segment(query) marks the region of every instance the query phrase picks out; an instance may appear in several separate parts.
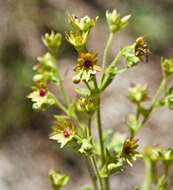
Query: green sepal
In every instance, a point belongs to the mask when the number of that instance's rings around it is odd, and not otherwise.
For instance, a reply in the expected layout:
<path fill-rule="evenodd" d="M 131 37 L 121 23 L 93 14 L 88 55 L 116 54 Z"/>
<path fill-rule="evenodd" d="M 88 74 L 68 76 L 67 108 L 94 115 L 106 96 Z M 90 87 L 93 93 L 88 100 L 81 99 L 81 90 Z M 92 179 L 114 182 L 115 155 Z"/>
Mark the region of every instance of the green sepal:
<path fill-rule="evenodd" d="M 61 173 L 61 172 L 56 171 L 52 170 L 49 172 L 49 180 L 51 184 L 52 188 L 52 190 L 59 190 L 62 189 L 60 188 L 64 186 L 68 183 L 69 179 L 69 176 L 66 175 Z"/>
<path fill-rule="evenodd" d="M 135 55 L 135 51 L 134 44 L 133 45 L 123 48 L 122 53 L 122 55 L 126 61 L 128 67 L 132 67 L 137 65 L 139 63 L 140 59 Z"/>
<path fill-rule="evenodd" d="M 80 140 L 80 142 L 78 141 L 81 145 L 79 151 L 80 153 L 85 155 L 88 156 L 92 155 L 94 151 L 94 148 L 92 144 L 92 137 L 88 137 L 90 138 L 85 138 Z"/>
<path fill-rule="evenodd" d="M 135 136 L 140 129 L 142 128 L 142 126 L 141 122 L 137 119 L 135 115 L 131 114 L 129 114 L 126 119 L 126 121 L 125 121 L 128 127 L 131 134 L 131 136 Z"/>
<path fill-rule="evenodd" d="M 118 72 L 118 68 L 114 66 L 110 65 L 105 71 L 104 75 L 102 79 L 100 87 L 99 86 L 100 91 L 102 91 L 106 89 L 113 80 Z"/>

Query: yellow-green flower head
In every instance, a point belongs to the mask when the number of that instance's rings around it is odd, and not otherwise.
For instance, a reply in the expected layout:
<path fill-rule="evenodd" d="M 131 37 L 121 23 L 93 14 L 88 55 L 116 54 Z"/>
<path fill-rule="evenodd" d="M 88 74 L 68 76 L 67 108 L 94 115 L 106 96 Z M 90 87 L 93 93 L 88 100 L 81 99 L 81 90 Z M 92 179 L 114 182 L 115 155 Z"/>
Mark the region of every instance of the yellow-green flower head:
<path fill-rule="evenodd" d="M 168 76 L 172 75 L 173 73 L 173 59 L 162 59 L 161 62 L 162 69 L 165 75 Z"/>
<path fill-rule="evenodd" d="M 89 81 L 93 74 L 94 75 L 95 75 L 97 71 L 102 71 L 102 68 L 98 65 L 97 64 L 98 59 L 97 58 L 97 53 L 92 52 L 82 53 L 84 52 L 80 53 L 79 58 L 78 57 L 77 63 L 74 68 L 74 71 L 78 73 L 73 79 L 73 82 L 77 83 L 81 81 L 82 80 Z"/>
<path fill-rule="evenodd" d="M 49 33 L 46 33 L 42 38 L 42 40 L 45 46 L 49 49 L 54 52 L 56 52 L 56 50 L 60 47 L 62 39 L 62 37 L 60 33 L 54 33 L 54 31 L 51 31 L 50 35 Z"/>
<path fill-rule="evenodd" d="M 122 152 L 121 155 L 122 158 L 127 161 L 130 166 L 132 166 L 132 162 L 136 160 L 139 157 L 141 157 L 140 153 L 137 151 L 138 145 L 138 139 L 131 138 L 127 138 L 124 143 L 123 146 Z"/>
<path fill-rule="evenodd" d="M 109 30 L 113 33 L 114 33 L 121 29 L 126 27 L 128 24 L 129 18 L 130 20 L 131 15 L 129 15 L 122 17 L 120 14 L 119 15 L 115 9 L 112 12 L 106 11 L 106 16 L 109 28 Z"/>
<path fill-rule="evenodd" d="M 97 17 L 93 19 L 89 18 L 91 17 L 85 16 L 81 18 L 80 19 L 73 15 L 71 16 L 69 16 L 69 22 L 71 26 L 75 32 L 84 31 L 90 31 L 90 29 L 94 26 L 95 26 L 96 23 L 98 19 L 98 17 Z"/>
<path fill-rule="evenodd" d="M 51 134 L 49 138 L 58 142 L 62 146 L 60 146 L 61 148 L 65 145 L 70 141 L 72 140 L 75 134 L 74 126 L 70 118 L 69 118 L 65 116 L 55 116 L 55 120 L 52 127 L 53 132 Z"/>
<path fill-rule="evenodd" d="M 134 103 L 138 103 L 148 100 L 148 98 L 147 85 L 141 85 L 139 84 L 135 85 L 137 84 L 132 84 L 130 88 L 129 89 L 129 95 L 128 97 L 130 101 Z"/>
<path fill-rule="evenodd" d="M 84 32 L 83 32 L 80 34 L 77 33 L 77 34 L 71 31 L 72 32 L 66 33 L 66 38 L 69 43 L 75 47 L 76 47 L 77 51 L 78 50 L 82 49 L 85 45 L 87 41 L 88 33 L 88 31 Z"/>

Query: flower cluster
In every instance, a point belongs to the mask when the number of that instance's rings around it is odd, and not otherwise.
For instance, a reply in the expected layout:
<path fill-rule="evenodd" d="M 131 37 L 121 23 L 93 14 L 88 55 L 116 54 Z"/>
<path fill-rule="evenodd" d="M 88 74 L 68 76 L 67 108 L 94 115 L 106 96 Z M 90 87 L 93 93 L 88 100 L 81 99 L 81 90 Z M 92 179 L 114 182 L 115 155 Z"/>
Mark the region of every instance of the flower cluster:
<path fill-rule="evenodd" d="M 50 51 L 41 56 L 38 57 L 38 62 L 33 68 L 33 69 L 36 73 L 33 77 L 33 88 L 32 86 L 33 91 L 27 96 L 33 103 L 33 109 L 40 110 L 45 110 L 50 106 L 56 104 L 56 99 L 52 93 L 48 90 L 48 86 L 51 82 L 59 85 L 59 81 L 57 75 L 56 59 L 54 55 L 61 43 L 61 36 L 58 32 L 56 35 L 53 31 L 51 34 L 46 33 L 44 37 L 42 37 L 42 40 L 45 45 Z"/>
<path fill-rule="evenodd" d="M 71 25 L 72 29 L 73 30 L 68 33 L 66 33 L 66 38 L 69 43 L 74 46 L 76 50 L 80 52 L 80 51 L 85 50 L 86 46 L 86 41 L 87 43 L 88 36 L 92 27 L 95 26 L 96 22 L 98 19 L 98 17 L 92 19 L 87 16 L 83 17 L 84 18 L 79 19 L 75 16 L 69 16 L 69 24 Z"/>
<path fill-rule="evenodd" d="M 72 28 L 70 32 L 66 33 L 66 39 L 77 51 L 77 58 L 73 70 L 76 74 L 72 79 L 75 84 L 75 90 L 77 94 L 75 98 L 70 98 L 64 87 L 64 82 L 57 64 L 57 53 L 60 46 L 62 37 L 61 34 L 52 32 L 42 37 L 43 44 L 47 47 L 48 52 L 38 58 L 38 62 L 34 69 L 36 73 L 33 78 L 33 84 L 32 91 L 28 96 L 33 103 L 33 108 L 37 110 L 44 110 L 53 105 L 58 108 L 59 114 L 54 116 L 54 120 L 52 126 L 52 131 L 49 138 L 59 144 L 61 149 L 65 146 L 80 154 L 85 158 L 90 171 L 94 189 L 101 190 L 110 190 L 109 183 L 109 178 L 111 175 L 124 170 L 127 163 L 131 166 L 140 156 L 144 161 L 148 172 L 150 172 L 142 189 L 152 189 L 152 183 L 156 183 L 156 189 L 160 190 L 162 189 L 166 190 L 166 181 L 169 167 L 173 164 L 173 149 L 165 150 L 161 148 L 146 148 L 142 154 L 138 150 L 139 144 L 136 136 L 138 132 L 148 120 L 151 113 L 155 111 L 159 106 L 166 106 L 173 110 L 173 87 L 168 88 L 167 84 L 167 80 L 173 73 L 173 59 L 161 59 L 161 65 L 163 74 L 161 82 L 153 98 L 149 98 L 147 85 L 132 84 L 129 90 L 128 98 L 135 108 L 135 112 L 129 113 L 125 120 L 125 122 L 128 127 L 128 135 L 121 134 L 118 132 L 103 131 L 101 112 L 101 98 L 104 91 L 113 81 L 116 76 L 136 66 L 142 61 L 148 61 L 148 57 L 150 53 L 148 46 L 143 36 L 137 38 L 135 42 L 128 46 L 121 49 L 113 59 L 112 62 L 109 62 L 109 52 L 112 42 L 115 33 L 127 26 L 130 16 L 122 16 L 114 10 L 111 12 L 106 11 L 106 16 L 109 29 L 109 36 L 103 54 L 103 65 L 99 67 L 100 60 L 100 56 L 94 51 L 89 50 L 86 45 L 90 31 L 95 25 L 98 17 L 92 19 L 87 16 L 80 18 L 73 16 L 69 16 L 69 23 Z M 69 177 L 59 172 L 51 171 L 49 177 L 53 190 L 60 190 L 67 182 Z M 157 178 L 154 182 L 152 178 L 154 172 L 153 167 L 158 161 L 163 162 L 166 173 L 162 177 L 155 174 Z M 59 98 L 49 91 L 50 84 L 59 88 Z M 93 135 L 93 121 L 97 121 L 97 133 L 98 139 Z M 82 188 L 82 190 L 92 190 L 92 188 Z M 99 77 L 96 72 L 100 72 Z"/>

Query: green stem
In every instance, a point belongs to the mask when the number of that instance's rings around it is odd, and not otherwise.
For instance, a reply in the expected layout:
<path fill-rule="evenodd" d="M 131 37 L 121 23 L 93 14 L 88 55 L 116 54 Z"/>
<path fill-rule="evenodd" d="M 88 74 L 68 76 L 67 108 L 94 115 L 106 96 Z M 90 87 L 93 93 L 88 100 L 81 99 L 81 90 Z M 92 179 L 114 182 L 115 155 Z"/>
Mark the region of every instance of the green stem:
<path fill-rule="evenodd" d="M 120 51 L 119 52 L 116 56 L 111 63 L 111 66 L 115 66 L 122 56 L 123 49 Z"/>
<path fill-rule="evenodd" d="M 89 136 L 93 135 L 91 133 L 91 124 L 92 118 L 89 114 L 88 119 L 88 132 Z"/>
<path fill-rule="evenodd" d="M 98 169 L 96 160 L 94 156 L 91 157 L 91 163 L 92 161 L 95 171 L 96 175 L 100 185 L 100 189 L 103 190 L 105 190 L 103 186 L 103 183 L 99 173 L 99 170 Z"/>
<path fill-rule="evenodd" d="M 102 165 L 104 165 L 105 161 L 105 154 L 104 147 L 103 138 L 103 134 L 101 122 L 101 118 L 100 107 L 100 97 L 98 98 L 97 113 L 97 125 L 99 137 L 100 147 L 101 153 Z"/>
<path fill-rule="evenodd" d="M 58 70 L 58 76 L 60 84 L 60 90 L 63 96 L 65 104 L 68 105 L 68 98 L 64 88 L 64 84 L 61 76 L 59 71 L 59 67 L 57 70 Z"/>
<path fill-rule="evenodd" d="M 106 65 L 108 64 L 108 56 L 109 50 L 111 46 L 113 40 L 114 34 L 115 33 L 110 33 L 105 47 L 103 57 L 103 68 L 107 66 Z"/>
<path fill-rule="evenodd" d="M 65 104 L 67 105 L 68 103 L 68 98 L 64 88 L 64 84 L 60 73 L 59 67 L 57 67 L 57 75 L 59 80 L 60 86 L 60 90 L 63 96 Z M 54 58 L 56 61 L 57 57 L 56 52 L 51 52 L 51 54 Z"/>
<path fill-rule="evenodd" d="M 93 173 L 91 174 L 90 175 L 93 182 L 93 187 L 94 185 L 95 190 L 98 190 L 97 182 L 97 178 L 98 179 L 100 186 L 101 190 L 104 190 L 103 187 L 102 181 L 99 174 L 98 167 L 97 168 L 96 160 L 94 156 L 91 156 L 90 161 L 91 163 L 91 167 L 93 168 L 89 168 L 87 169 L 92 170 L 94 171 L 94 175 Z M 91 136 L 92 136 L 91 129 L 92 116 L 89 115 L 88 118 L 88 135 Z"/>
<path fill-rule="evenodd" d="M 105 157 L 105 150 L 104 146 L 103 133 L 101 121 L 101 117 L 100 104 L 100 98 L 99 89 L 97 83 L 95 76 L 94 79 L 94 84 L 98 94 L 99 94 L 98 96 L 97 103 L 97 108 L 96 112 L 97 116 L 97 124 L 99 139 L 101 154 L 101 158 L 102 166 L 106 165 L 106 169 L 107 167 L 107 165 Z M 107 177 L 108 178 L 104 178 L 102 182 L 103 182 L 103 190 L 108 190 L 110 189 L 109 184 L 109 178 Z"/>
<path fill-rule="evenodd" d="M 154 110 L 156 107 L 158 102 L 158 98 L 160 95 L 162 91 L 165 87 L 166 81 L 167 81 L 167 77 L 164 77 L 164 75 L 161 81 L 160 85 L 157 91 L 156 92 L 155 96 L 153 98 L 152 103 L 149 110 L 147 115 L 144 119 L 142 123 L 144 125 L 148 120 L 150 115 Z"/>
<path fill-rule="evenodd" d="M 56 103 L 57 107 L 63 111 L 65 113 L 67 113 L 67 111 L 65 107 L 60 101 L 56 99 Z"/>
<path fill-rule="evenodd" d="M 145 159 L 145 168 L 146 172 L 145 170 L 145 176 L 146 176 L 144 184 L 142 188 L 142 190 L 151 190 L 153 179 L 153 166 L 151 160 L 147 159 Z"/>
<path fill-rule="evenodd" d="M 89 158 L 86 158 L 86 162 L 87 168 L 91 178 L 93 184 L 94 190 L 99 190 L 98 187 L 97 181 L 97 177 L 94 172 L 95 169 L 92 163 L 92 160 L 91 162 Z"/>

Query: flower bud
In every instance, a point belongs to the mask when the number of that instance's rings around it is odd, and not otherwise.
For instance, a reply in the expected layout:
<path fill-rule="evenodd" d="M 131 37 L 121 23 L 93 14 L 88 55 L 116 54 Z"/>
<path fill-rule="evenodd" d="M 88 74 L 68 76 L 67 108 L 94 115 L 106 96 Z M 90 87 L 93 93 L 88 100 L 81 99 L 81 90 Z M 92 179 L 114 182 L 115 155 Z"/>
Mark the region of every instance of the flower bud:
<path fill-rule="evenodd" d="M 169 76 L 173 74 L 173 59 L 162 59 L 161 62 L 162 69 L 164 74 L 166 75 L 164 76 Z"/>
<path fill-rule="evenodd" d="M 42 40 L 45 46 L 49 49 L 54 52 L 56 52 L 59 47 L 60 47 L 62 39 L 62 37 L 60 33 L 55 33 L 52 31 L 51 30 L 51 34 L 46 33 L 42 38 Z"/>
<path fill-rule="evenodd" d="M 131 15 L 129 15 L 122 17 L 120 14 L 119 15 L 115 9 L 111 12 L 106 11 L 106 16 L 109 28 L 109 30 L 113 33 L 114 33 L 123 28 L 127 26 L 128 24 L 129 18 L 130 20 Z"/>

